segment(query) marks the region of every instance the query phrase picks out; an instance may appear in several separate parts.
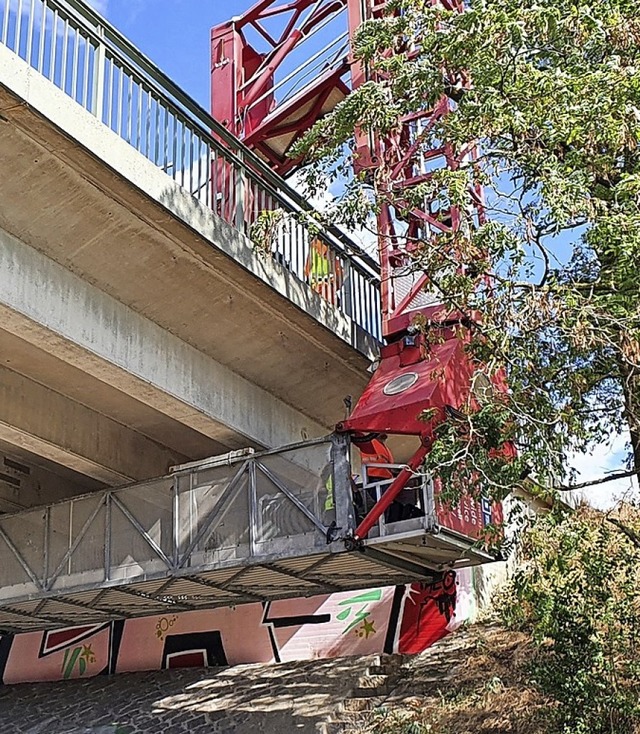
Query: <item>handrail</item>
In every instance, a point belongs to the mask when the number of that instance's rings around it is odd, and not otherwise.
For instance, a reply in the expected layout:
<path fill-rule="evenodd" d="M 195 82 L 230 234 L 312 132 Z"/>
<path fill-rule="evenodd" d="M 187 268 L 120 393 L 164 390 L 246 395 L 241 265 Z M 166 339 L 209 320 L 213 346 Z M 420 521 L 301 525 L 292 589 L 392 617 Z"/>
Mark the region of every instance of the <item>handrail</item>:
<path fill-rule="evenodd" d="M 255 171 L 299 206 L 310 213 L 315 209 L 305 200 L 303 196 L 289 185 L 286 180 L 277 174 L 257 155 L 203 108 L 155 64 L 104 18 L 92 8 L 80 0 L 58 0 L 68 4 L 77 12 L 79 21 L 84 16 L 90 18 L 98 27 L 102 27 L 105 33 L 102 39 L 97 32 L 94 37 L 97 42 L 108 41 L 113 44 L 113 48 L 125 52 L 151 80 L 160 82 L 157 86 L 158 91 L 167 90 L 187 110 L 192 112 L 194 121 L 202 122 L 204 135 L 209 135 L 208 129 L 230 146 L 230 156 L 239 161 L 232 153 L 233 148 L 241 150 L 246 164 L 250 163 Z M 340 241 L 346 252 L 351 252 L 360 258 L 378 274 L 379 264 L 346 234 L 335 227 L 330 226 L 326 228 Z"/>
<path fill-rule="evenodd" d="M 49 594 L 71 588 L 92 589 L 107 583 L 122 584 L 207 568 L 242 567 L 277 557 L 286 558 L 328 551 L 327 527 L 323 510 L 327 470 L 332 474 L 339 526 L 346 532 L 351 529 L 352 503 L 349 475 L 349 443 L 344 437 L 334 434 L 319 439 L 290 445 L 279 449 L 229 458 L 233 461 L 195 465 L 167 476 L 73 497 L 0 516 L 0 549 L 9 559 L 0 570 L 0 589 L 12 589 L 21 597 L 25 592 L 25 582 L 34 586 L 25 593 Z M 340 542 L 333 550 L 341 550 Z"/>
<path fill-rule="evenodd" d="M 271 238 L 262 249 L 300 280 L 308 284 L 361 327 L 379 339 L 379 270 L 377 262 L 337 227 L 317 222 L 313 207 L 261 159 L 199 105 L 106 20 L 81 0 L 5 0 L 4 12 L 0 16 L 0 41 L 99 119 L 213 211 L 245 235 L 255 240 L 262 214 L 279 210 L 283 215 L 266 228 Z M 310 245 L 314 237 L 320 237 L 329 247 L 332 265 L 341 275 L 341 283 L 329 293 L 316 288 L 305 264 L 311 258 Z"/>

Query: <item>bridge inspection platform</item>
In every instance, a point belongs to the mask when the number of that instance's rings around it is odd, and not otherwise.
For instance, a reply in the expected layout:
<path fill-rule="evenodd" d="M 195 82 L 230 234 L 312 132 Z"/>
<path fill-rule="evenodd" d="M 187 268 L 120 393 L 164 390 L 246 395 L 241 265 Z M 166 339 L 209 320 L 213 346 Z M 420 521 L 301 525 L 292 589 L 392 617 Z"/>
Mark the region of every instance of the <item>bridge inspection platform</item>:
<path fill-rule="evenodd" d="M 335 434 L 324 438 L 262 453 L 246 450 L 175 468 L 168 476 L 118 489 L 98 492 L 0 518 L 0 632 L 16 632 L 154 614 L 318 594 L 418 581 L 431 582 L 441 577 L 443 571 L 490 561 L 493 557 L 475 545 L 474 539 L 452 529 L 451 515 L 438 508 L 433 483 L 423 476 L 414 488 L 420 516 L 387 524 L 382 516 L 367 539 L 356 545 L 348 540 L 356 525 L 349 442 L 346 436 Z M 328 515 L 324 508 L 329 484 L 333 486 L 334 510 Z M 367 487 L 374 500 L 389 480 Z"/>

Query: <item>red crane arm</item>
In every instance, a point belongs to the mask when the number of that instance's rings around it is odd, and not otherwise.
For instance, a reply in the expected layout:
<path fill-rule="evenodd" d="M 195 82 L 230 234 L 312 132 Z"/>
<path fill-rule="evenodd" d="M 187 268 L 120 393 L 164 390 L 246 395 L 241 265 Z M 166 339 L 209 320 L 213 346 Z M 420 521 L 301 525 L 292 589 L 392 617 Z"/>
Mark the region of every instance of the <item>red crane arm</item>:
<path fill-rule="evenodd" d="M 450 110 L 450 101 L 444 97 L 434 109 L 423 109 L 403 119 L 397 131 L 382 139 L 356 134 L 357 164 L 360 169 L 378 169 L 390 195 L 378 214 L 378 238 L 381 275 L 382 327 L 386 343 L 381 349 L 380 364 L 348 419 L 338 429 L 356 434 L 381 433 L 417 436 L 420 442 L 408 464 L 413 470 L 424 460 L 437 425 L 445 419 L 448 410 L 456 410 L 468 403 L 475 368 L 465 349 L 467 321 L 460 315 L 444 309 L 428 286 L 427 275 L 414 269 L 411 251 L 423 242 L 436 242 L 439 235 L 458 231 L 464 218 L 481 224 L 484 216 L 482 189 L 476 186 L 471 193 L 475 211 L 462 213 L 453 207 L 443 209 L 435 196 L 419 208 L 411 208 L 403 194 L 430 177 L 434 167 L 455 169 L 476 156 L 473 144 L 458 152 L 446 143 L 429 144 L 431 128 Z M 362 23 L 387 11 L 387 0 L 261 0 L 241 16 L 212 30 L 212 114 L 271 163 L 280 174 L 288 174 L 301 163 L 288 158 L 287 151 L 318 120 L 332 110 L 349 92 L 369 79 L 367 72 L 349 53 L 348 40 Z M 402 472 L 356 532 L 362 538 L 409 480 L 412 471 Z M 298 63 L 302 47 L 314 34 L 321 38 L 323 29 L 338 21 L 342 24 L 326 49 L 311 49 L 310 65 Z M 416 316 L 430 324 L 438 339 L 427 339 L 415 329 Z M 463 0 L 430 0 L 452 11 L 463 12 Z M 295 86 L 297 76 L 308 70 L 304 86 Z M 344 48 L 335 40 L 345 39 Z"/>
<path fill-rule="evenodd" d="M 213 116 L 270 162 L 283 175 L 295 169 L 296 163 L 287 157 L 288 149 L 318 120 L 350 92 L 343 79 L 347 74 L 346 51 L 348 40 L 345 35 L 344 51 L 331 38 L 326 49 L 313 48 L 308 54 L 317 67 L 308 69 L 307 78 L 291 69 L 293 54 L 314 35 L 331 26 L 331 22 L 346 14 L 347 0 L 262 0 L 242 15 L 212 29 L 211 36 L 212 50 L 211 95 Z M 292 83 L 279 85 L 275 76 L 287 68 Z"/>

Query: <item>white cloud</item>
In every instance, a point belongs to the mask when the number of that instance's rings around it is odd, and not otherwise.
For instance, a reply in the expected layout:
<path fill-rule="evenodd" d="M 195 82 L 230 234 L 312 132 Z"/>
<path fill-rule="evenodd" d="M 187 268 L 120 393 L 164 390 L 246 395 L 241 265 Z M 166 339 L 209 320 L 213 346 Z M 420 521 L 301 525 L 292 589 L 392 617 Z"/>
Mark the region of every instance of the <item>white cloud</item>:
<path fill-rule="evenodd" d="M 598 445 L 588 454 L 575 454 L 571 457 L 570 464 L 578 471 L 577 483 L 601 478 L 609 474 L 624 470 L 624 460 L 628 451 L 628 435 L 619 435 L 610 442 Z M 602 509 L 610 508 L 623 498 L 628 499 L 632 496 L 638 497 L 639 493 L 637 478 L 626 478 L 591 486 L 575 493 L 583 497 L 593 506 Z"/>

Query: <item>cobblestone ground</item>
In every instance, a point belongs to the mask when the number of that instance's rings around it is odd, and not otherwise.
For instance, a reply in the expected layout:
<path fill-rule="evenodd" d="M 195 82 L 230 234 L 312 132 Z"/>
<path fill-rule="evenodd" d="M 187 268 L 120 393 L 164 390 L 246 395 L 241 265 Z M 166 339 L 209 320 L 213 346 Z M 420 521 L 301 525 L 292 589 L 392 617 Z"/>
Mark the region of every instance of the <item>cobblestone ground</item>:
<path fill-rule="evenodd" d="M 360 674 L 371 662 L 372 658 L 363 657 L 263 665 L 248 665 L 225 668 L 122 674 L 75 681 L 0 686 L 0 734 L 205 734 L 313 734 L 317 724 L 328 716 L 354 685 Z"/>

